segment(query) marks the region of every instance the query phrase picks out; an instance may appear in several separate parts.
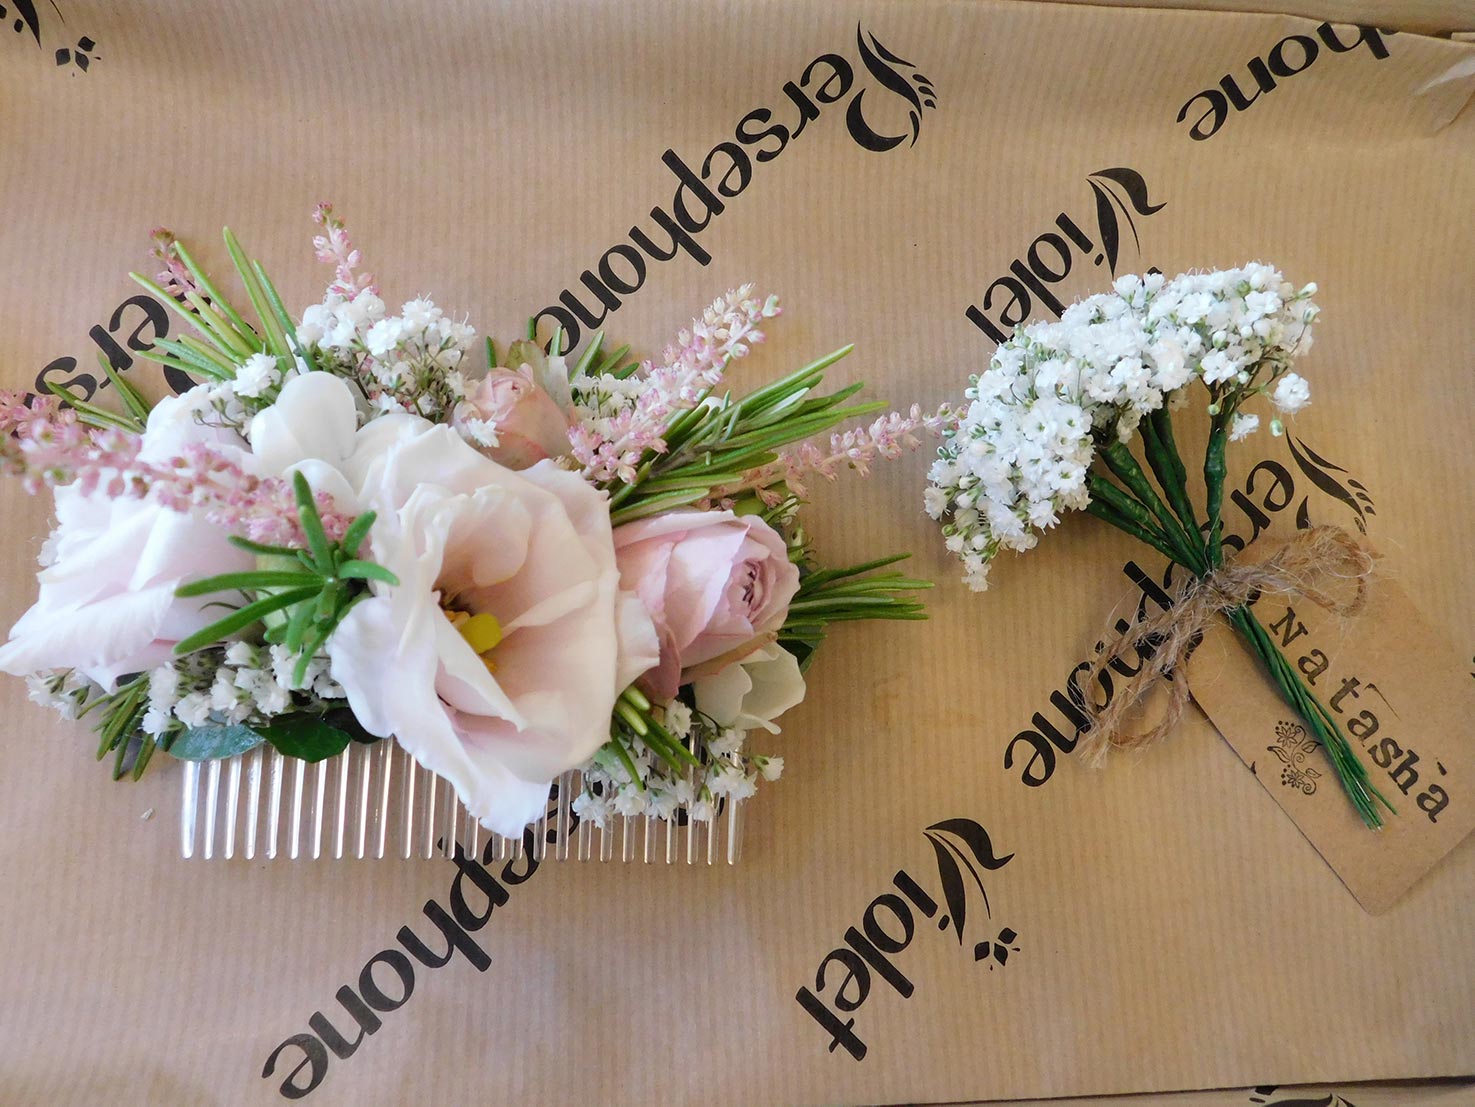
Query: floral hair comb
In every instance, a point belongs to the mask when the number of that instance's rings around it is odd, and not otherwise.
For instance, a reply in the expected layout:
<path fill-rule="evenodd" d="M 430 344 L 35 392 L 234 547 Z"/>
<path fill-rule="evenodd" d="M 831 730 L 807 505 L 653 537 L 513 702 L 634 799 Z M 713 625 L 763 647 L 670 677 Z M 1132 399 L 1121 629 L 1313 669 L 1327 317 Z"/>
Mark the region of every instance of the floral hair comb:
<path fill-rule="evenodd" d="M 150 407 L 139 388 L 104 365 L 123 410 L 109 410 L 57 387 L 53 397 L 5 397 L 3 463 L 32 489 L 53 489 L 58 523 L 43 548 L 39 598 L 0 648 L 0 669 L 29 676 L 34 699 L 94 722 L 115 778 L 140 775 L 160 751 L 184 762 L 181 843 L 185 856 L 405 856 L 479 845 L 559 856 L 737 859 L 738 805 L 784 766 L 748 744 L 805 696 L 805 672 L 830 628 L 841 621 L 924 618 L 914 593 L 928 585 L 894 571 L 895 556 L 840 570 L 821 567 L 798 520 L 808 481 L 900 455 L 933 420 L 852 400 L 861 384 L 822 393 L 824 375 L 849 346 L 738 398 L 726 377 L 781 309 L 746 286 L 718 299 L 655 360 L 635 363 L 596 334 L 576 359 L 564 357 L 562 334 L 499 346 L 422 298 L 391 314 L 336 215 L 320 206 L 315 250 L 336 272 L 323 301 L 291 316 L 264 270 L 227 231 L 224 239 L 254 317 L 236 309 L 172 234 L 157 232 L 160 279 L 134 278 L 175 309 L 193 333 L 161 340 L 145 356 L 197 384 Z M 854 430 L 833 429 L 862 415 L 874 420 Z"/>

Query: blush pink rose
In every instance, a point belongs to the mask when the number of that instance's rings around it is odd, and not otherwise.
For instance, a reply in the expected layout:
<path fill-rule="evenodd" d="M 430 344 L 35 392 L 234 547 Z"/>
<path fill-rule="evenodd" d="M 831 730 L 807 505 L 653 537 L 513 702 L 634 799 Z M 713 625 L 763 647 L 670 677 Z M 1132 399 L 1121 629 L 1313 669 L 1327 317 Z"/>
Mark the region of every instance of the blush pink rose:
<path fill-rule="evenodd" d="M 738 516 L 729 511 L 681 511 L 632 522 L 615 529 L 614 540 L 622 587 L 635 592 L 650 614 L 660 643 L 659 662 L 641 678 L 641 684 L 654 696 L 667 701 L 699 670 L 711 671 L 744 656 L 773 640 L 784 622 L 799 581 L 798 568 L 790 561 L 783 538 L 757 516 Z"/>
<path fill-rule="evenodd" d="M 469 388 L 465 400 L 457 405 L 453 418 L 454 428 L 485 455 L 511 469 L 525 469 L 544 459 L 570 453 L 569 420 L 554 398 L 537 383 L 530 366 L 524 365 L 519 369 L 495 368 Z"/>

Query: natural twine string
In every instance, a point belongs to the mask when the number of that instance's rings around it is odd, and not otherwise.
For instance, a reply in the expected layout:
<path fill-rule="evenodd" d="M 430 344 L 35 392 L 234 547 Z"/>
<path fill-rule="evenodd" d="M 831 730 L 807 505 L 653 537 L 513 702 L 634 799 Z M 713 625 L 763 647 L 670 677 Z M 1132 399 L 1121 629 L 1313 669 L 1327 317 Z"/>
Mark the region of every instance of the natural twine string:
<path fill-rule="evenodd" d="M 1300 531 L 1264 560 L 1250 564 L 1228 564 L 1201 578 L 1195 577 L 1177 589 L 1172 606 L 1109 639 L 1092 664 L 1084 683 L 1088 688 L 1110 663 L 1121 658 L 1141 640 L 1155 640 L 1155 651 L 1138 672 L 1121 686 L 1103 709 L 1085 704 L 1091 721 L 1076 750 L 1090 764 L 1099 764 L 1110 749 L 1141 749 L 1161 741 L 1177 725 L 1191 697 L 1181 667 L 1214 616 L 1245 605 L 1258 593 L 1271 592 L 1300 596 L 1342 617 L 1354 615 L 1364 606 L 1376 555 L 1339 527 L 1319 526 Z M 1126 716 L 1149 691 L 1160 683 L 1168 683 L 1169 700 L 1161 719 L 1150 729 L 1139 734 L 1126 730 Z M 1318 585 L 1333 580 L 1353 580 L 1356 591 L 1350 600 L 1339 600 Z"/>

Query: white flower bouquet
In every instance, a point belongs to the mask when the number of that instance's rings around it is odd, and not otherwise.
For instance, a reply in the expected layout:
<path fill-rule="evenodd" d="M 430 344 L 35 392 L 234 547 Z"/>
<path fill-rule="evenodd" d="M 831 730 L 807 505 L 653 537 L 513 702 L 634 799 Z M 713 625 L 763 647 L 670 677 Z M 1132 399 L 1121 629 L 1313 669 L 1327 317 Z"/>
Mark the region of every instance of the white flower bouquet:
<path fill-rule="evenodd" d="M 925 495 L 925 508 L 941 525 L 948 549 L 961 560 L 969 587 L 984 591 L 992 562 L 1001 550 L 1027 551 L 1070 509 L 1083 509 L 1145 543 L 1192 574 L 1172 612 L 1099 653 L 1094 673 L 1141 638 L 1154 661 L 1099 715 L 1081 748 L 1097 755 L 1108 745 L 1142 745 L 1162 737 L 1180 713 L 1187 694 L 1183 679 L 1173 681 L 1173 707 L 1148 735 L 1125 735 L 1119 728 L 1125 708 L 1186 657 L 1209 616 L 1221 611 L 1260 658 L 1283 695 L 1324 747 L 1357 811 L 1369 827 L 1381 826 L 1380 804 L 1391 811 L 1335 720 L 1280 651 L 1248 605 L 1258 589 L 1297 591 L 1331 608 L 1338 605 L 1308 581 L 1327 571 L 1363 582 L 1371 558 L 1348 540 L 1323 527 L 1260 568 L 1225 566 L 1221 515 L 1228 443 L 1256 431 L 1261 418 L 1246 407 L 1262 396 L 1276 409 L 1270 431 L 1281 434 L 1281 419 L 1309 403 L 1309 386 L 1291 367 L 1311 347 L 1315 285 L 1295 289 L 1270 265 L 1252 264 L 1227 271 L 1121 277 L 1111 291 L 1070 305 L 1058 321 L 1023 326 L 998 348 L 985 371 L 970 378 L 966 408 L 948 417 Z M 1192 502 L 1173 431 L 1172 410 L 1188 405 L 1189 391 L 1199 385 L 1207 392 L 1210 429 L 1203 469 L 1205 498 L 1201 516 Z M 1129 446 L 1139 430 L 1146 471 Z"/>
<path fill-rule="evenodd" d="M 200 383 L 151 407 L 137 388 L 104 365 L 125 409 L 112 412 L 69 395 L 2 398 L 0 459 L 32 489 L 53 488 L 58 522 L 41 552 L 40 595 L 0 649 L 0 669 L 29 677 L 34 699 L 97 722 L 100 758 L 112 754 L 115 778 L 142 773 L 157 750 L 191 761 L 229 758 L 260 745 L 314 763 L 354 743 L 392 739 L 453 785 L 465 807 L 494 833 L 514 838 L 547 808 L 551 780 L 578 766 L 585 786 L 573 811 L 600 826 L 613 813 L 710 820 L 725 797 L 742 800 L 783 765 L 746 745 L 750 731 L 777 732 L 776 719 L 805 696 L 804 673 L 830 625 L 843 620 L 923 618 L 913 594 L 927 585 L 887 569 L 898 557 L 837 571 L 817 565 L 797 519 L 808 475 L 831 477 L 915 446 L 920 413 L 885 415 L 820 447 L 804 441 L 885 405 L 850 402 L 860 385 L 820 393 L 824 372 L 848 347 L 737 399 L 725 387 L 727 368 L 759 341 L 779 306 L 742 288 L 719 299 L 654 362 L 631 363 L 596 334 L 576 360 L 564 358 L 558 333 L 544 350 L 532 335 L 502 348 L 421 298 L 390 314 L 336 215 L 321 207 L 316 252 L 337 269 L 324 299 L 295 317 L 227 230 L 226 243 L 255 318 L 249 322 L 168 232 L 158 232 L 159 281 L 134 276 L 179 313 L 194 333 L 160 343 L 146 355 Z"/>

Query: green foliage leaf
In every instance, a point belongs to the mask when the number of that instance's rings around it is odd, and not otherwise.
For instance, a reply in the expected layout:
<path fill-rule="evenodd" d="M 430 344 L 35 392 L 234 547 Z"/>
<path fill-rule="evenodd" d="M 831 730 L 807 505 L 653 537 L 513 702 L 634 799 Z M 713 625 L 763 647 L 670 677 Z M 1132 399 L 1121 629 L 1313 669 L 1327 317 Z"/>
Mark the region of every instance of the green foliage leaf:
<path fill-rule="evenodd" d="M 332 563 L 332 551 L 314 500 L 312 491 L 304 475 L 299 471 L 293 473 L 293 491 L 299 510 L 299 518 L 317 568 L 322 572 L 330 571 Z"/>
<path fill-rule="evenodd" d="M 324 720 L 331 726 L 348 734 L 351 740 L 363 744 L 371 744 L 385 739 L 367 732 L 349 707 L 341 707 L 328 711 L 324 716 Z"/>
<path fill-rule="evenodd" d="M 341 752 L 354 737 L 349 733 L 330 724 L 320 715 L 304 713 L 277 717 L 271 724 L 255 728 L 259 735 L 285 755 L 313 763 L 329 758 Z"/>
<path fill-rule="evenodd" d="M 339 565 L 338 574 L 340 578 L 349 579 L 373 579 L 394 586 L 399 585 L 399 579 L 392 571 L 376 563 L 356 560 L 349 560 Z"/>
<path fill-rule="evenodd" d="M 168 748 L 169 755 L 181 760 L 202 761 L 230 758 L 254 748 L 262 743 L 264 736 L 246 725 L 208 725 L 189 728 L 175 738 Z"/>
<path fill-rule="evenodd" d="M 184 655 L 227 637 L 258 621 L 271 612 L 283 609 L 303 600 L 316 598 L 321 589 L 321 582 L 310 587 L 299 588 L 268 596 L 243 607 L 175 645 L 174 650 L 175 655 Z"/>
<path fill-rule="evenodd" d="M 182 598 L 201 596 L 221 591 L 253 589 L 257 590 L 276 587 L 300 588 L 316 583 L 312 576 L 303 572 L 260 570 L 223 574 L 187 583 L 178 587 L 175 594 Z"/>

